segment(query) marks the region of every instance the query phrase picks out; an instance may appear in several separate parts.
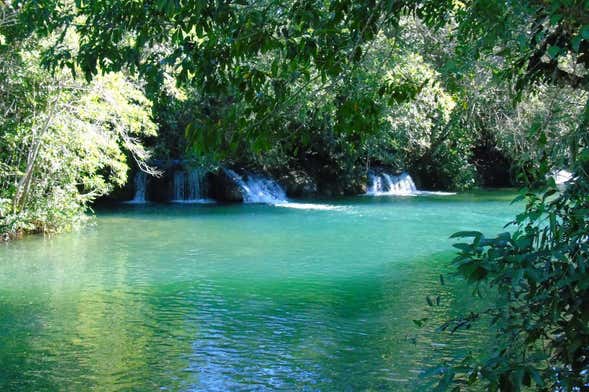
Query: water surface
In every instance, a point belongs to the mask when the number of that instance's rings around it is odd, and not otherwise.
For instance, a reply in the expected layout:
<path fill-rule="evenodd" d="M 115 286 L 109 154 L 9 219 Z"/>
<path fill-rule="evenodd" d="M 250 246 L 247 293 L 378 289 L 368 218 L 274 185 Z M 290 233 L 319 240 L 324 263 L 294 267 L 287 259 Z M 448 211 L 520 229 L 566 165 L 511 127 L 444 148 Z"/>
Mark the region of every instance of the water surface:
<path fill-rule="evenodd" d="M 460 333 L 451 336 L 434 331 L 445 317 L 472 309 L 473 300 L 463 282 L 447 274 L 452 256 L 450 234 L 460 230 L 481 229 L 490 234 L 501 231 L 519 207 L 508 205 L 513 194 L 498 191 L 452 196 L 389 197 L 344 199 L 310 206 L 304 203 L 279 206 L 257 205 L 126 205 L 98 210 L 96 223 L 78 232 L 47 238 L 34 237 L 0 246 L 0 390 L 207 390 L 420 390 L 420 373 L 430 366 L 491 344 L 484 335 Z M 440 306 L 429 308 L 424 297 L 441 295 Z M 412 319 L 431 318 L 425 328 L 417 328 Z M 439 274 L 446 274 L 446 285 L 440 286 Z"/>

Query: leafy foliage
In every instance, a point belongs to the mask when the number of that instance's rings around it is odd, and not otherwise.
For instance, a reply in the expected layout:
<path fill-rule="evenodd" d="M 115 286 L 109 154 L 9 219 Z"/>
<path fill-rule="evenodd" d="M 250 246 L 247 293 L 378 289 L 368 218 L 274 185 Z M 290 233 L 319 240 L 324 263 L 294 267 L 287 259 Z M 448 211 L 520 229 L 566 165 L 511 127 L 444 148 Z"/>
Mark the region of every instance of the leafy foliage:
<path fill-rule="evenodd" d="M 503 233 L 494 238 L 486 238 L 480 233 L 456 233 L 454 237 L 474 237 L 473 242 L 454 245 L 462 251 L 455 262 L 460 273 L 476 285 L 488 284 L 502 296 L 502 305 L 488 310 L 501 343 L 496 353 L 483 363 L 469 362 L 464 373 L 455 376 L 469 384 L 481 378 L 486 381 L 489 390 L 519 390 L 534 383 L 539 390 L 583 390 L 588 383 L 589 357 L 589 323 L 587 304 L 589 286 L 587 233 L 589 232 L 587 213 L 589 205 L 587 175 L 582 175 L 575 178 L 562 193 L 552 181 L 543 194 L 523 193 L 521 197 L 526 199 L 526 210 L 515 219 L 516 231 Z M 582 135 L 580 143 L 586 144 L 586 135 Z M 462 326 L 471 325 L 470 321 Z"/>
<path fill-rule="evenodd" d="M 24 232 L 51 232 L 69 229 L 81 218 L 89 203 L 126 181 L 128 169 L 126 151 L 136 159 L 137 164 L 145 170 L 149 170 L 145 163 L 149 153 L 140 145 L 140 137 L 155 136 L 155 124 L 151 121 L 150 104 L 136 83 L 120 74 L 109 74 L 96 78 L 89 84 L 74 80 L 69 70 L 58 70 L 51 76 L 40 67 L 38 46 L 30 41 L 8 43 L 0 49 L 0 67 L 3 71 L 0 86 L 0 106 L 4 114 L 0 122 L 0 232 L 12 235 Z"/>
<path fill-rule="evenodd" d="M 462 363 L 438 369 L 439 389 L 460 389 L 481 382 L 488 390 L 517 391 L 532 387 L 538 390 L 585 390 L 589 382 L 589 341 L 587 252 L 588 224 L 589 102 L 584 91 L 587 87 L 586 70 L 587 46 L 582 34 L 587 22 L 584 2 L 553 2 L 542 4 L 534 2 L 488 4 L 483 2 L 464 17 L 462 31 L 466 38 L 460 50 L 468 49 L 477 54 L 499 50 L 508 63 L 501 72 L 517 78 L 516 90 L 522 102 L 516 106 L 512 116 L 498 122 L 497 133 L 505 148 L 519 149 L 515 155 L 527 180 L 544 180 L 556 168 L 566 168 L 574 174 L 561 190 L 550 176 L 542 192 L 524 191 L 518 199 L 525 200 L 525 209 L 512 223 L 514 230 L 489 239 L 478 232 L 455 233 L 454 238 L 472 238 L 471 242 L 455 244 L 461 252 L 455 261 L 458 272 L 477 287 L 477 293 L 485 285 L 500 297 L 496 305 L 483 312 L 474 312 L 447 323 L 443 328 L 471 328 L 484 316 L 489 316 L 496 335 L 497 349 L 482 361 L 468 356 Z M 504 22 L 515 23 L 501 33 L 493 31 L 497 16 Z M 516 22 L 529 28 L 516 28 Z M 541 80 L 554 86 L 542 86 Z"/>
<path fill-rule="evenodd" d="M 489 106 L 499 106 L 499 113 L 509 112 L 510 97 L 521 92 L 524 85 L 554 76 L 580 85 L 585 80 L 581 68 L 585 64 L 582 2 L 527 2 L 379 1 L 310 1 L 216 2 L 186 1 L 132 2 L 105 0 L 82 2 L 45 0 L 24 4 L 21 15 L 27 26 L 38 24 L 38 15 L 46 17 L 36 31 L 42 33 L 76 31 L 82 40 L 78 51 L 58 43 L 45 53 L 45 63 L 54 66 L 80 67 L 87 79 L 98 73 L 128 69 L 139 72 L 149 84 L 152 98 L 159 98 L 159 89 L 171 77 L 195 99 L 190 98 L 199 108 L 198 115 L 186 119 L 186 140 L 197 154 L 211 156 L 214 161 L 258 159 L 260 155 L 283 155 L 278 161 L 292 160 L 294 151 L 308 150 L 309 154 L 346 157 L 326 162 L 337 170 L 350 171 L 338 163 L 352 160 L 356 169 L 371 161 L 396 162 L 398 167 L 414 166 L 423 177 L 440 179 L 429 186 L 459 188 L 474 185 L 473 151 L 482 138 L 493 140 Z M 450 125 L 444 116 L 430 116 L 404 136 L 430 146 L 429 150 L 404 151 L 391 147 L 387 140 L 389 114 L 420 95 L 435 99 L 441 87 L 456 104 Z M 391 68 L 403 68 L 408 75 L 417 70 L 399 54 L 424 53 L 424 63 L 443 71 L 438 84 L 383 78 Z M 516 90 L 494 89 L 494 94 L 477 94 L 495 86 L 487 78 L 481 82 L 480 75 L 508 76 L 517 81 Z M 428 141 L 423 140 L 423 127 L 437 134 Z M 325 142 L 336 150 L 322 152 Z M 374 149 L 390 153 L 370 156 Z"/>

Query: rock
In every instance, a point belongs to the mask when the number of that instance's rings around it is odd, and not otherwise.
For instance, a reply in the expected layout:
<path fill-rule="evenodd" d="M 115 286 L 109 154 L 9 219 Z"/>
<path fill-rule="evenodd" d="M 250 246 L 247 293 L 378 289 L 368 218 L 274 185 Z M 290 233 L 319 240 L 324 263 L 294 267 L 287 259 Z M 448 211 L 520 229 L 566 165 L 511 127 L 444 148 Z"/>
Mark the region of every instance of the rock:
<path fill-rule="evenodd" d="M 367 179 L 365 173 L 362 171 L 357 170 L 346 173 L 335 173 L 327 172 L 321 173 L 318 179 L 319 192 L 322 196 L 331 197 L 351 196 L 366 193 L 367 187 Z"/>
<path fill-rule="evenodd" d="M 168 168 L 160 177 L 151 177 L 148 179 L 146 191 L 146 200 L 150 201 L 161 202 L 166 202 L 172 199 L 173 191 L 173 172 L 174 172 L 172 168 Z"/>
<path fill-rule="evenodd" d="M 227 174 L 224 170 L 221 169 L 207 174 L 207 180 L 210 185 L 210 196 L 215 199 L 222 202 L 243 202 L 243 196 L 239 187 Z"/>
<path fill-rule="evenodd" d="M 297 170 L 293 170 L 281 176 L 279 182 L 285 186 L 286 193 L 290 197 L 309 197 L 314 195 L 318 192 L 317 186 L 315 182 L 308 174 L 303 171 Z"/>
<path fill-rule="evenodd" d="M 354 194 L 365 194 L 367 191 L 367 183 L 365 179 L 363 177 L 363 182 L 359 183 L 356 184 L 353 191 Z"/>

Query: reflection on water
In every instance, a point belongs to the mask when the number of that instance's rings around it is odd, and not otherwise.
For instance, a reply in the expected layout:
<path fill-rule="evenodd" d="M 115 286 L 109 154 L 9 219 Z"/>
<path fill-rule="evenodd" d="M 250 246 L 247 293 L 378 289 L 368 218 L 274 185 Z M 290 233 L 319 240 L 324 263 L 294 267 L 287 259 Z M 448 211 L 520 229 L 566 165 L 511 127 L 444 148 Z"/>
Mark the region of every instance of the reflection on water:
<path fill-rule="evenodd" d="M 486 338 L 462 333 L 452 337 L 434 331 L 448 313 L 455 314 L 472 306 L 468 288 L 449 276 L 447 286 L 439 285 L 439 274 L 448 271 L 450 232 L 481 227 L 493 232 L 501 229 L 515 210 L 501 198 L 447 197 L 435 198 L 340 200 L 336 210 L 287 209 L 268 206 L 132 206 L 100 212 L 95 227 L 50 239 L 31 238 L 0 247 L 0 390 L 9 390 L 205 390 L 419 390 L 419 373 L 430 365 L 485 345 Z M 428 310 L 424 296 L 440 293 L 442 306 Z M 417 329 L 412 320 L 427 317 L 433 318 L 425 328 Z"/>

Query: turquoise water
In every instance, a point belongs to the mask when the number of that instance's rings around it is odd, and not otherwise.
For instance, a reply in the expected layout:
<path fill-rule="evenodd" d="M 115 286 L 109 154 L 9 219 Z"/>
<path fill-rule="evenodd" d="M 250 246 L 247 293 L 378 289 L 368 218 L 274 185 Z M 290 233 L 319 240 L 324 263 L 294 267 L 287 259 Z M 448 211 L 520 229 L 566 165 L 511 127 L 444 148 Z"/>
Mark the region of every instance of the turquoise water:
<path fill-rule="evenodd" d="M 362 197 L 332 201 L 320 205 L 290 204 L 283 206 L 253 205 L 125 205 L 98 210 L 95 223 L 78 232 L 48 238 L 32 237 L 0 246 L 0 390 L 209 390 L 421 390 L 420 373 L 429 367 L 493 343 L 481 333 L 458 333 L 452 336 L 434 331 L 445 317 L 471 309 L 473 301 L 465 284 L 448 273 L 452 256 L 450 234 L 458 230 L 481 229 L 490 234 L 501 231 L 519 207 L 508 205 L 513 195 L 501 191 L 468 195 L 370 198 Z M 426 295 L 441 295 L 440 306 L 428 307 Z M 416 328 L 412 319 L 431 318 L 424 328 Z M 439 274 L 446 273 L 446 285 L 440 285 Z"/>

